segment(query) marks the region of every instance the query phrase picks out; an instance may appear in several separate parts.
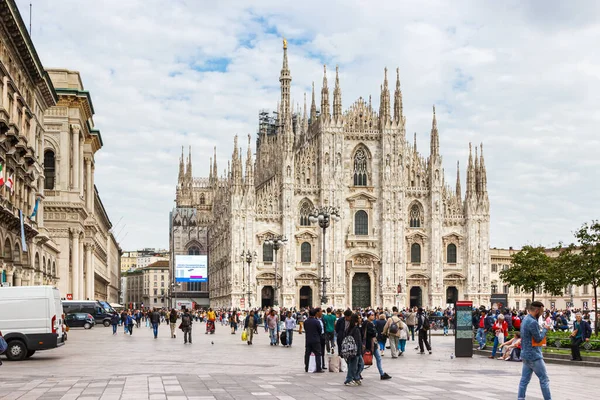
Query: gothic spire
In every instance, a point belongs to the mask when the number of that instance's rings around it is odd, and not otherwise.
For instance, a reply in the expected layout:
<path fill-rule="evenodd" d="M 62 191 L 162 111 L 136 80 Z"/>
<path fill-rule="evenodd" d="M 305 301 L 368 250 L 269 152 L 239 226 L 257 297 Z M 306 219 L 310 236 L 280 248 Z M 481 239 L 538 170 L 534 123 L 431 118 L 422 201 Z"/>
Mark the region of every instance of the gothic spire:
<path fill-rule="evenodd" d="M 307 106 L 306 97 L 306 93 L 304 93 L 304 106 L 303 113 L 302 126 L 302 130 L 305 134 L 306 133 L 308 126 Z"/>
<path fill-rule="evenodd" d="M 379 114 L 381 123 L 381 127 L 385 126 L 385 125 L 390 119 L 390 97 L 387 76 L 387 66 L 384 69 L 384 82 L 382 87 L 381 87 L 380 108 Z"/>
<path fill-rule="evenodd" d="M 217 161 L 216 146 L 214 146 L 213 166 L 213 175 L 216 181 L 217 179 L 218 181 L 218 176 Z"/>
<path fill-rule="evenodd" d="M 189 152 L 187 165 L 186 176 L 186 180 L 187 184 L 191 186 L 192 180 L 192 163 L 191 146 L 189 146 Z"/>
<path fill-rule="evenodd" d="M 474 174 L 475 180 L 475 192 L 478 196 L 481 190 L 480 185 L 480 170 L 479 165 L 478 148 L 479 147 L 475 146 L 474 168 L 475 176 Z"/>
<path fill-rule="evenodd" d="M 397 74 L 396 87 L 394 99 L 394 121 L 398 124 L 402 123 L 403 116 L 403 112 L 402 95 L 400 87 L 399 68 L 396 69 Z"/>
<path fill-rule="evenodd" d="M 321 92 L 321 117 L 324 121 L 328 120 L 330 115 L 329 98 L 329 93 L 328 89 L 327 76 L 326 65 L 324 65 L 324 71 L 323 84 Z"/>
<path fill-rule="evenodd" d="M 252 135 L 248 134 L 248 146 L 246 164 L 245 169 L 246 167 L 245 174 L 245 181 L 246 185 L 253 185 L 253 174 L 254 176 L 253 167 L 253 160 L 252 153 L 251 140 L 251 136 Z"/>
<path fill-rule="evenodd" d="M 415 157 L 417 154 L 417 134 L 415 131 L 414 136 L 413 150 Z"/>
<path fill-rule="evenodd" d="M 182 151 L 180 159 L 179 170 L 178 181 L 180 185 L 182 184 L 185 176 L 184 157 L 184 146 L 182 146 Z"/>
<path fill-rule="evenodd" d="M 459 161 L 457 161 L 457 170 L 456 189 L 456 193 L 457 199 L 460 201 L 462 199 L 461 194 L 462 193 L 461 189 L 460 174 Z"/>
<path fill-rule="evenodd" d="M 486 195 L 487 195 L 487 177 L 486 168 L 484 162 L 483 149 L 483 145 L 481 142 L 480 147 L 480 188 L 481 194 Z"/>
<path fill-rule="evenodd" d="M 291 75 L 288 64 L 287 49 L 287 41 L 284 37 L 283 42 L 283 63 L 279 80 L 281 85 L 281 106 L 283 114 L 281 116 L 282 120 L 285 120 L 285 117 L 290 111 L 291 106 L 290 101 L 290 97 Z"/>
<path fill-rule="evenodd" d="M 333 118 L 337 121 L 342 115 L 342 108 L 341 89 L 339 83 L 339 68 L 336 64 L 336 77 L 334 90 L 333 109 Z"/>
<path fill-rule="evenodd" d="M 312 100 L 310 114 L 310 120 L 311 124 L 315 122 L 316 120 L 316 108 L 315 95 L 314 80 L 312 83 Z"/>
<path fill-rule="evenodd" d="M 475 174 L 473 162 L 472 149 L 472 145 L 473 144 L 469 143 L 469 155 L 467 171 L 467 181 L 466 198 L 472 198 L 476 194 L 475 179 Z"/>
<path fill-rule="evenodd" d="M 439 135 L 437 125 L 436 115 L 435 108 L 435 104 L 433 107 L 433 114 L 431 134 L 430 141 L 430 153 L 431 157 L 439 156 Z"/>

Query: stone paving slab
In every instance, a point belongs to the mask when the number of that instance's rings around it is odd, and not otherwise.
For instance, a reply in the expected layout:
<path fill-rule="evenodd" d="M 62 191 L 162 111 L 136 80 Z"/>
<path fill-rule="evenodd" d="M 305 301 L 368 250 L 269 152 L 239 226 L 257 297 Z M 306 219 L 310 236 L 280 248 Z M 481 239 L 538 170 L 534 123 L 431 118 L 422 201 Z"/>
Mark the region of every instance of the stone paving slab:
<path fill-rule="evenodd" d="M 375 365 L 365 371 L 362 387 L 343 386 L 343 373 L 305 374 L 303 365 L 304 335 L 294 335 L 295 344 L 290 348 L 269 346 L 268 337 L 261 328 L 251 347 L 240 340 L 240 333 L 231 336 L 229 329 L 218 326 L 216 335 L 204 335 L 204 324 L 195 324 L 192 345 L 182 343 L 182 338 L 170 339 L 166 325 L 162 325 L 158 339 L 153 339 L 151 329 L 137 328 L 132 336 L 120 334 L 113 336 L 110 328 L 96 327 L 91 330 L 71 330 L 67 344 L 59 349 L 37 353 L 30 359 L 20 362 L 5 362 L 0 369 L 0 399 L 78 400 L 83 399 L 119 400 L 268 399 L 288 400 L 319 399 L 461 399 L 483 399 L 498 400 L 515 398 L 521 369 L 521 363 L 505 362 L 477 356 L 466 359 L 449 357 L 453 350 L 453 337 L 433 337 L 433 355 L 419 355 L 414 349 L 414 342 L 408 342 L 406 354 L 396 359 L 391 359 L 389 349 L 383 359 L 384 370 L 394 377 L 388 381 L 380 381 Z M 593 383 L 597 380 L 597 370 L 559 365 L 547 365 L 554 399 L 596 398 L 597 393 Z M 528 399 L 542 399 L 538 379 L 534 376 L 528 390 Z M 575 383 L 578 391 L 572 391 Z"/>

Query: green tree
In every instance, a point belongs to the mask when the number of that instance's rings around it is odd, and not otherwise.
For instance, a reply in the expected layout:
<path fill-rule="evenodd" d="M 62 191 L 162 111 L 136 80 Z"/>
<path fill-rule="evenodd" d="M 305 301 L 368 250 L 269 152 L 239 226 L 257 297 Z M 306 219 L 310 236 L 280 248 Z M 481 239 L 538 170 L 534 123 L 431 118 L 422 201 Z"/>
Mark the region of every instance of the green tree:
<path fill-rule="evenodd" d="M 599 325 L 598 316 L 599 312 L 598 307 L 598 288 L 600 285 L 600 222 L 596 220 L 589 224 L 585 223 L 575 232 L 576 244 L 572 244 L 562 251 L 557 260 L 563 270 L 568 271 L 570 277 L 571 283 L 578 286 L 585 285 L 592 285 L 594 296 L 594 309 L 596 325 L 594 328 L 597 335 Z"/>
<path fill-rule="evenodd" d="M 546 253 L 543 247 L 524 246 L 520 251 L 511 256 L 512 264 L 509 268 L 500 272 L 500 277 L 502 281 L 513 287 L 517 287 L 526 292 L 532 292 L 532 301 L 535 301 L 535 294 L 539 286 L 544 286 L 547 281 L 552 269 L 552 261 Z"/>

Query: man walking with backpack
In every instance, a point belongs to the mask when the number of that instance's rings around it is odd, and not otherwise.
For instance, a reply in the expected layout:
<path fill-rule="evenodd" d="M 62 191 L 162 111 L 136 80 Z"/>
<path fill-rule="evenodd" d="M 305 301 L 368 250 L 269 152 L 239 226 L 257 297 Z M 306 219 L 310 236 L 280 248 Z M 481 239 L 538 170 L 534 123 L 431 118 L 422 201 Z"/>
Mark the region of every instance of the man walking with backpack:
<path fill-rule="evenodd" d="M 398 310 L 395 305 L 392 310 L 393 310 L 393 314 L 388 320 L 383 330 L 383 335 L 389 337 L 389 341 L 390 345 L 391 355 L 393 359 L 398 358 L 398 346 L 400 334 L 400 319 L 397 314 Z"/>
<path fill-rule="evenodd" d="M 169 320 L 171 332 L 171 338 L 176 338 L 175 330 L 176 328 L 176 324 L 178 317 L 178 316 L 177 312 L 175 308 L 172 308 L 170 313 L 169 314 Z"/>
<path fill-rule="evenodd" d="M 432 354 L 431 347 L 427 337 L 430 327 L 430 323 L 427 315 L 422 308 L 419 307 L 417 317 L 417 324 L 420 354 L 424 354 L 424 343 L 430 355 Z"/>
<path fill-rule="evenodd" d="M 156 308 L 154 308 L 153 311 L 150 316 L 150 321 L 152 325 L 153 330 L 154 338 L 157 339 L 158 331 L 158 329 L 160 322 L 161 317 L 159 312 L 158 312 Z"/>
<path fill-rule="evenodd" d="M 188 343 L 192 344 L 192 323 L 191 316 L 189 312 L 186 308 L 183 308 L 182 320 L 181 325 L 181 329 L 183 330 L 184 336 L 184 344 Z"/>

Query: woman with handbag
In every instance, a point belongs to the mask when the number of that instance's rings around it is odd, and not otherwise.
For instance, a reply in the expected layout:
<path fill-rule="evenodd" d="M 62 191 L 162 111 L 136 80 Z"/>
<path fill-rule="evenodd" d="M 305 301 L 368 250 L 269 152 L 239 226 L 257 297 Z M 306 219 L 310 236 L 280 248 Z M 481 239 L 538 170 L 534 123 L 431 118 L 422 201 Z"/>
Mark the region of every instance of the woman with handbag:
<path fill-rule="evenodd" d="M 372 359 L 375 357 L 377 367 L 380 375 L 380 379 L 383 380 L 391 379 L 391 376 L 383 371 L 381 355 L 376 346 L 378 333 L 373 322 L 376 316 L 372 310 L 367 313 L 367 319 L 364 324 L 365 351 L 363 356 L 364 364 L 367 365 L 372 365 Z"/>

